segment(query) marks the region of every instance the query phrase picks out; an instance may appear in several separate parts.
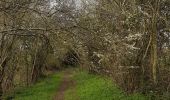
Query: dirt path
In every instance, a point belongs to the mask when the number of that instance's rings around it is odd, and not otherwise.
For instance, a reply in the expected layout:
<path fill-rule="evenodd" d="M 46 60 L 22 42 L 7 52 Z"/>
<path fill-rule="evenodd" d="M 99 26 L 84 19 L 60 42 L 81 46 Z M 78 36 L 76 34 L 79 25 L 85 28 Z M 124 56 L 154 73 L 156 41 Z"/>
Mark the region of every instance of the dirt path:
<path fill-rule="evenodd" d="M 75 93 L 74 90 L 75 85 L 75 81 L 73 79 L 73 72 L 69 71 L 64 71 L 64 73 L 62 81 L 60 86 L 58 90 L 57 91 L 56 96 L 55 94 L 54 100 L 64 100 L 65 94 L 66 91 L 71 88 L 73 89 L 73 93 Z"/>

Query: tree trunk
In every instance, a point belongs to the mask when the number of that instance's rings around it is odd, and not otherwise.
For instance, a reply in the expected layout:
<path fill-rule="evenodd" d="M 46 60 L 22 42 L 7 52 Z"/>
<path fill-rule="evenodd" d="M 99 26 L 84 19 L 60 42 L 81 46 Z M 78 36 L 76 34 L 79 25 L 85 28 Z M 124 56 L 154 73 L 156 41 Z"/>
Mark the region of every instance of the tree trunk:
<path fill-rule="evenodd" d="M 155 8 L 154 6 L 155 9 L 153 11 L 152 24 L 151 28 L 152 26 L 151 31 L 151 64 L 152 74 L 152 78 L 155 85 L 157 82 L 157 71 L 158 59 L 157 48 L 158 50 L 157 39 L 157 33 L 158 35 L 157 28 L 157 24 L 159 13 L 159 6 L 160 0 L 156 0 L 155 3 Z"/>
<path fill-rule="evenodd" d="M 2 63 L 0 66 L 1 66 L 0 75 L 0 100 L 2 100 L 3 92 L 2 81 L 3 83 L 3 77 L 5 69 L 6 64 L 9 59 L 6 58 Z"/>
<path fill-rule="evenodd" d="M 156 85 L 157 81 L 157 65 L 158 61 L 157 48 L 157 35 L 156 34 L 158 33 L 152 33 L 152 38 L 151 51 L 151 62 L 152 76 L 153 81 Z"/>
<path fill-rule="evenodd" d="M 2 83 L 0 81 L 0 100 L 2 100 L 3 91 L 2 87 Z"/>

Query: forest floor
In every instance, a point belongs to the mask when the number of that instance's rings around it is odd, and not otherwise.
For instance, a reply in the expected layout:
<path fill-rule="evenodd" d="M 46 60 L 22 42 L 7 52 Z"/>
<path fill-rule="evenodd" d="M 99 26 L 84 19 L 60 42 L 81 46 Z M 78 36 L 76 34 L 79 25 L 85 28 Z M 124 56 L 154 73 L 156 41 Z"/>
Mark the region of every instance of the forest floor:
<path fill-rule="evenodd" d="M 12 95 L 14 99 L 11 100 L 149 100 L 149 99 L 141 94 L 138 93 L 130 95 L 127 95 L 115 84 L 113 82 L 110 78 L 106 77 L 100 75 L 90 74 L 86 71 L 83 71 L 79 69 L 66 69 L 66 70 L 59 72 L 57 72 L 54 74 L 42 79 L 36 83 L 36 84 L 26 88 L 23 88 L 16 90 L 14 94 Z"/>

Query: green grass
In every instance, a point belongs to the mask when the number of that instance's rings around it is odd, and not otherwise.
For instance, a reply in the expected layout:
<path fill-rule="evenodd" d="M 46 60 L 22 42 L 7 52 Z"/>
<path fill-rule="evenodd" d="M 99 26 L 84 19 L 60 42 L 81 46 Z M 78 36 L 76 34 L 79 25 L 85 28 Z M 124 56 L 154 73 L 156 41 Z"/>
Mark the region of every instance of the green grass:
<path fill-rule="evenodd" d="M 140 94 L 126 95 L 109 79 L 105 77 L 99 76 L 101 75 L 97 75 L 87 74 L 89 73 L 84 71 L 80 71 L 68 70 L 73 72 L 73 78 L 76 82 L 76 86 L 71 88 L 65 92 L 65 100 L 148 100 L 146 97 Z M 38 83 L 28 88 L 23 88 L 16 91 L 14 97 L 16 98 L 13 100 L 52 100 L 56 93 L 59 86 L 61 82 L 61 77 L 64 75 L 63 72 L 62 72 L 55 74 L 48 77 L 39 81 Z"/>
<path fill-rule="evenodd" d="M 97 75 L 93 75 L 89 74 L 86 72 L 76 72 L 75 75 L 74 79 L 76 80 L 76 96 L 73 94 L 72 89 L 68 90 L 66 93 L 66 95 L 65 100 L 77 100 L 78 97 L 78 100 L 148 100 L 147 98 L 142 95 L 138 94 L 128 95 L 130 96 L 125 95 L 118 87 L 111 82 L 111 80 L 101 76 Z"/>
<path fill-rule="evenodd" d="M 60 73 L 61 74 L 57 74 L 51 75 L 48 77 L 39 81 L 39 82 L 34 85 L 29 87 L 30 88 L 23 88 L 19 90 L 15 91 L 14 100 L 52 100 L 52 99 L 55 94 L 58 87 L 60 83 L 62 74 Z"/>

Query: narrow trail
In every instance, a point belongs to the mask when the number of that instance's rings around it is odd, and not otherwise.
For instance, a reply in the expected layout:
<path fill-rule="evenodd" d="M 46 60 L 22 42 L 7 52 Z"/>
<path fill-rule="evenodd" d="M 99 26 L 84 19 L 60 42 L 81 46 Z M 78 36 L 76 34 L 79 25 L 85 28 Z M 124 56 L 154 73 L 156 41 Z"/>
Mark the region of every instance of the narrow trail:
<path fill-rule="evenodd" d="M 58 90 L 57 91 L 56 96 L 55 94 L 54 100 L 64 100 L 65 94 L 66 91 L 71 88 L 73 92 L 71 93 L 75 94 L 75 84 L 76 86 L 75 82 L 76 83 L 74 79 L 73 81 L 73 72 L 68 70 L 64 71 L 63 74 L 64 74 L 60 85 Z"/>

